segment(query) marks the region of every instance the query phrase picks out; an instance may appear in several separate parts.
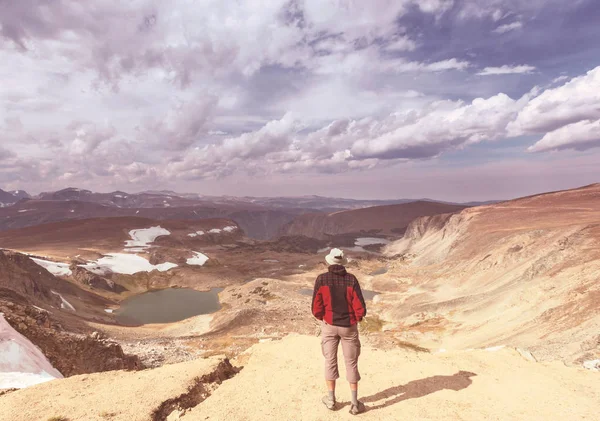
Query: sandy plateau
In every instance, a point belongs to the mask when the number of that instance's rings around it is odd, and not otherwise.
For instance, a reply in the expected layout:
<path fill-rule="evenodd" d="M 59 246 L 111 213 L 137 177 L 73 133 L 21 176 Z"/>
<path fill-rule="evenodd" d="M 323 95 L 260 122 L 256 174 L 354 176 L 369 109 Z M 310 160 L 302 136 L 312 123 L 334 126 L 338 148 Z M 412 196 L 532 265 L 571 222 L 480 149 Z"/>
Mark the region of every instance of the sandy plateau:
<path fill-rule="evenodd" d="M 71 367 L 63 378 L 0 395 L 0 421 L 46 421 L 56 416 L 69 420 L 317 420 L 349 419 L 346 386 L 340 387 L 341 412 L 329 413 L 320 402 L 322 391 L 319 325 L 310 314 L 310 296 L 302 294 L 326 268 L 320 248 L 364 244 L 367 249 L 347 252 L 351 259 L 347 269 L 357 276 L 363 288 L 379 293 L 367 303 L 369 314 L 360 326 L 363 342 L 361 397 L 369 409 L 360 417 L 369 420 L 600 420 L 600 184 L 577 189 L 413 219 L 403 237 L 381 234 L 385 246 L 374 244 L 379 233 L 364 231 L 342 241 L 285 236 L 271 241 L 250 240 L 232 219 L 211 219 L 190 221 L 135 218 L 100 218 L 47 224 L 0 233 L 4 259 L 1 268 L 9 281 L 0 282 L 0 307 L 15 330 L 41 349 L 55 368 Z M 219 287 L 220 310 L 173 323 L 119 326 L 112 313 L 125 299 L 151 290 L 184 287 L 204 291 Z M 92 359 L 110 347 L 114 357 L 96 367 L 66 363 L 58 351 L 61 345 L 82 350 L 84 340 Z M 110 266 L 101 259 L 122 254 L 130 257 Z M 60 343 L 53 342 L 53 335 L 63 335 Z M 44 261 L 37 264 L 23 253 Z M 144 368 L 140 371 L 102 371 Z"/>

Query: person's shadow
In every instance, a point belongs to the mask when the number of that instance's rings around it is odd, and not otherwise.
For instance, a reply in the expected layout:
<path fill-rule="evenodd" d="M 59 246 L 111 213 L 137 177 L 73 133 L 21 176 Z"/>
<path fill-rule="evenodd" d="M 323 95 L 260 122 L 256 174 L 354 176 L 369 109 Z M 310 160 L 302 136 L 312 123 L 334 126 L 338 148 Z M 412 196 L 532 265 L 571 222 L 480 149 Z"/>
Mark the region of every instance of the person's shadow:
<path fill-rule="evenodd" d="M 471 377 L 477 376 L 477 374 L 465 371 L 460 371 L 455 374 L 450 376 L 434 376 L 418 380 L 415 380 L 403 385 L 392 387 L 373 395 L 362 398 L 361 402 L 366 403 L 385 401 L 374 406 L 367 405 L 366 411 L 381 409 L 409 399 L 419 398 L 445 389 L 450 390 L 459 391 L 469 387 L 472 383 Z"/>

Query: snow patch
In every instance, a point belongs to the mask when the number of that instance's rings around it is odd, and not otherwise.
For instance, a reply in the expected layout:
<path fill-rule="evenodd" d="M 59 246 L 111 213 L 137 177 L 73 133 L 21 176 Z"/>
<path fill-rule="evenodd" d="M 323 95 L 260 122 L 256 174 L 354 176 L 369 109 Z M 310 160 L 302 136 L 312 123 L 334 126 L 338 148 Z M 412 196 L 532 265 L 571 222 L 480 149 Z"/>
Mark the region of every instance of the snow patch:
<path fill-rule="evenodd" d="M 115 311 L 112 309 L 105 309 L 104 311 L 107 313 L 111 314 Z"/>
<path fill-rule="evenodd" d="M 75 308 L 64 298 L 61 294 L 51 290 L 51 293 L 58 296 L 61 300 L 61 309 L 65 309 L 70 310 L 74 312 L 76 312 Z"/>
<path fill-rule="evenodd" d="M 222 232 L 222 230 L 220 229 L 215 229 L 217 228 L 213 229 L 212 229 L 207 232 L 214 234 L 218 234 Z"/>
<path fill-rule="evenodd" d="M 125 252 L 132 253 L 147 253 L 147 248 L 143 247 L 131 247 L 133 248 L 128 248 L 124 250 Z"/>
<path fill-rule="evenodd" d="M 223 231 L 231 233 L 232 232 L 236 230 L 237 230 L 237 226 L 227 226 L 223 228 Z"/>
<path fill-rule="evenodd" d="M 55 379 L 59 378 L 63 378 L 62 374 L 51 365 L 39 348 L 38 348 L 26 338 L 12 328 L 0 312 L 0 389 L 23 388 Z"/>
<path fill-rule="evenodd" d="M 91 262 L 80 266 L 93 273 L 99 275 L 105 275 L 109 273 L 127 274 L 130 275 L 141 272 L 150 272 L 154 270 L 165 272 L 179 265 L 169 262 L 156 265 L 152 265 L 148 260 L 143 257 L 137 255 L 118 253 L 110 253 L 95 262 Z"/>
<path fill-rule="evenodd" d="M 162 236 L 166 236 L 171 234 L 171 232 L 159 226 L 145 229 L 141 229 L 131 230 L 129 234 L 133 240 L 126 241 L 125 247 L 149 248 L 151 243 L 153 243 L 158 237 Z"/>
<path fill-rule="evenodd" d="M 194 252 L 195 256 L 191 258 L 187 259 L 187 264 L 190 265 L 202 266 L 209 260 L 208 256 L 207 256 L 202 253 L 198 252 Z"/>
<path fill-rule="evenodd" d="M 22 209 L 24 210 L 19 210 L 18 213 L 22 213 L 30 211 L 30 209 Z"/>
<path fill-rule="evenodd" d="M 68 276 L 72 275 L 72 271 L 70 269 L 70 264 L 54 262 L 36 258 L 31 258 L 34 262 L 40 266 L 44 267 L 49 272 L 56 276 Z"/>
<path fill-rule="evenodd" d="M 201 236 L 205 235 L 205 232 L 200 230 L 201 231 L 197 231 L 193 233 L 188 234 L 188 236 L 193 238 L 194 237 Z"/>
<path fill-rule="evenodd" d="M 600 359 L 595 359 L 597 360 L 592 360 L 586 361 L 583 363 L 583 367 L 589 370 L 594 371 L 600 372 Z"/>

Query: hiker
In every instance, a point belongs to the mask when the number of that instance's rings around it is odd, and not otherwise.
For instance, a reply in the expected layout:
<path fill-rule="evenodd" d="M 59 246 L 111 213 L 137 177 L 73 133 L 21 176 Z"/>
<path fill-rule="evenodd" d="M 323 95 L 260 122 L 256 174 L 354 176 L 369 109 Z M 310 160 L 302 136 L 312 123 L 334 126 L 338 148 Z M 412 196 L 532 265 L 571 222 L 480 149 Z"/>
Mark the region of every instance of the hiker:
<path fill-rule="evenodd" d="M 361 321 L 366 314 L 366 307 L 360 286 L 356 277 L 346 271 L 347 260 L 344 256 L 342 249 L 333 248 L 325 258 L 328 265 L 328 272 L 318 276 L 315 283 L 312 304 L 312 314 L 321 321 L 321 338 L 322 352 L 325 359 L 325 377 L 328 393 L 322 400 L 326 407 L 331 410 L 335 410 L 336 406 L 335 391 L 336 381 L 339 377 L 337 356 L 338 346 L 341 340 L 346 368 L 346 373 L 352 395 L 350 413 L 354 415 L 364 412 L 365 408 L 364 404 L 358 400 L 358 383 L 361 378 L 357 366 L 361 348 L 357 323 Z"/>

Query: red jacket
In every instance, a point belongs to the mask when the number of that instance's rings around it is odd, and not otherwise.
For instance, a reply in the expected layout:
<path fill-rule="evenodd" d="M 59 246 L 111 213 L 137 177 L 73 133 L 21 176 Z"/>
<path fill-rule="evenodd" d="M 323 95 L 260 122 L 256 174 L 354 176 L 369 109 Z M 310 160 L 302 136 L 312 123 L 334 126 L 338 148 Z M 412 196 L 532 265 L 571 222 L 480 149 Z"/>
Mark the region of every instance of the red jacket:
<path fill-rule="evenodd" d="M 357 324 L 366 314 L 366 306 L 359 283 L 355 276 L 347 272 L 344 266 L 338 265 L 330 265 L 327 273 L 319 275 L 315 283 L 312 304 L 312 313 L 317 319 L 322 320 L 331 325 L 347 327 Z"/>

